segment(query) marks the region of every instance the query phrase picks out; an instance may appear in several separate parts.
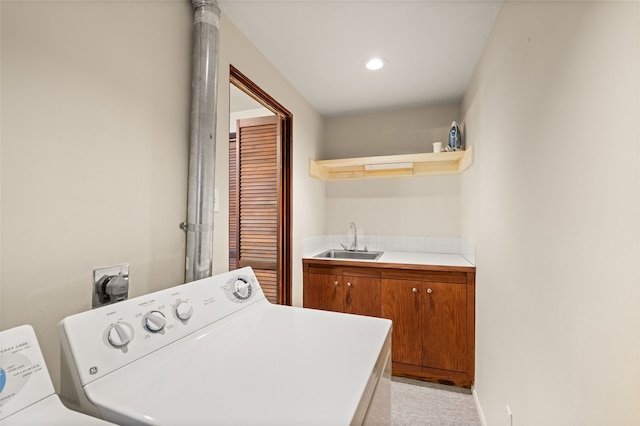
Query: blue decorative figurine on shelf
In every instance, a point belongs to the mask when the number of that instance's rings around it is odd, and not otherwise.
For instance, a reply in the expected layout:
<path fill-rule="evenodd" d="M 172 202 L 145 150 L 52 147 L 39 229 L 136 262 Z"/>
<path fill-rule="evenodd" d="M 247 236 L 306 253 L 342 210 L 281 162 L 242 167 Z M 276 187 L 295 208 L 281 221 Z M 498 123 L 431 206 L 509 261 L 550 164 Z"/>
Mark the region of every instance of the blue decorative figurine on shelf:
<path fill-rule="evenodd" d="M 459 127 L 456 121 L 453 121 L 450 128 L 449 134 L 448 145 L 451 151 L 461 150 L 462 148 L 461 136 Z"/>

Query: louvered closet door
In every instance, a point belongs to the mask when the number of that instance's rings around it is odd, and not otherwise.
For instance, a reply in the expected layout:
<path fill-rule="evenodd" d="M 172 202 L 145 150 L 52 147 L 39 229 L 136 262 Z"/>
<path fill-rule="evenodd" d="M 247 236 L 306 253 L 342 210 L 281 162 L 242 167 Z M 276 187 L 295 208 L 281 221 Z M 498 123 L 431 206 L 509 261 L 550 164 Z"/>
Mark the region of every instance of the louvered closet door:
<path fill-rule="evenodd" d="M 278 154 L 280 135 L 280 117 L 275 116 L 238 120 L 236 149 L 237 167 L 236 193 L 237 211 L 236 267 L 240 268 L 247 266 L 252 267 L 268 299 L 274 303 L 278 303 L 279 239 L 279 223 L 280 189 Z"/>
<path fill-rule="evenodd" d="M 237 217 L 237 185 L 236 181 L 237 177 L 237 169 L 236 165 L 237 161 L 236 152 L 236 133 L 230 133 L 229 138 L 229 222 L 229 271 L 237 269 L 237 228 L 238 224 Z"/>

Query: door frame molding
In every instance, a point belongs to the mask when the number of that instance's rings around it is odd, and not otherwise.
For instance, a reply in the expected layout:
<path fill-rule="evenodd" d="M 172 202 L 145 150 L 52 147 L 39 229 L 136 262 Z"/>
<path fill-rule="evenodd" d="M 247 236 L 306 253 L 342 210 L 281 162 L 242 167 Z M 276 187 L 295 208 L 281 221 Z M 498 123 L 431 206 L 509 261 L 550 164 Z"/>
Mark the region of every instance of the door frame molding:
<path fill-rule="evenodd" d="M 280 285 L 278 296 L 278 304 L 292 305 L 292 178 L 292 124 L 293 116 L 288 110 L 236 68 L 230 64 L 230 83 L 238 88 L 281 118 L 281 137 L 279 149 L 279 154 L 281 193 L 281 201 L 279 207 L 278 241 L 280 248 L 278 255 L 278 274 Z"/>

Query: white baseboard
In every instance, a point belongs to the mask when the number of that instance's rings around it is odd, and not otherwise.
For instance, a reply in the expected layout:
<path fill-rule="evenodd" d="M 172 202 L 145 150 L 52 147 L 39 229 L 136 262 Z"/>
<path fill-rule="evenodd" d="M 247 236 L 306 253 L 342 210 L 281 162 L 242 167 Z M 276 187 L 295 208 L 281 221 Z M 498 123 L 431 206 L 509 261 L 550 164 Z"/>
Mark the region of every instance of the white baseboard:
<path fill-rule="evenodd" d="M 472 393 L 477 412 L 482 426 L 487 426 L 487 424 L 480 404 L 478 396 L 476 392 L 475 386 L 473 386 L 472 389 Z"/>

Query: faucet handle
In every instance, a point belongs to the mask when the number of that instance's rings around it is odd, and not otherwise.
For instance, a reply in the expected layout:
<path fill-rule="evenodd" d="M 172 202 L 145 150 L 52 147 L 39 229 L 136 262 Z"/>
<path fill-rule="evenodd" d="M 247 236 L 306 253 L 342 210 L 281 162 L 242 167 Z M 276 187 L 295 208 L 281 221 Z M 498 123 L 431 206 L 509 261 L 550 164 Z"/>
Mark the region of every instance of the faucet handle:
<path fill-rule="evenodd" d="M 348 250 L 346 246 L 347 245 L 345 245 L 341 243 L 339 243 L 340 245 L 343 249 L 344 250 Z"/>

